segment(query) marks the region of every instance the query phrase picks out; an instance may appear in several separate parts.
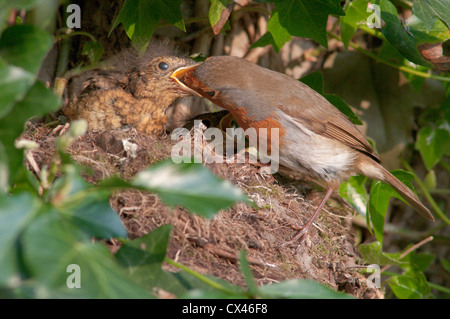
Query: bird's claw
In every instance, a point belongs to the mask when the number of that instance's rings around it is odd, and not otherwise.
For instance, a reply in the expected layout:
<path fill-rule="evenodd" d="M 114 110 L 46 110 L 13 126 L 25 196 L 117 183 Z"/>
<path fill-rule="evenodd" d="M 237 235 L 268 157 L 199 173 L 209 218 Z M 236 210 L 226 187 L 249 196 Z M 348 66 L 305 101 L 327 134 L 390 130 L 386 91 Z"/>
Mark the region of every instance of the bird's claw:
<path fill-rule="evenodd" d="M 62 125 L 61 124 L 57 126 L 52 130 L 52 134 L 57 134 L 59 132 L 58 136 L 64 135 L 62 134 L 66 133 L 70 126 L 70 124 L 69 122 Z"/>

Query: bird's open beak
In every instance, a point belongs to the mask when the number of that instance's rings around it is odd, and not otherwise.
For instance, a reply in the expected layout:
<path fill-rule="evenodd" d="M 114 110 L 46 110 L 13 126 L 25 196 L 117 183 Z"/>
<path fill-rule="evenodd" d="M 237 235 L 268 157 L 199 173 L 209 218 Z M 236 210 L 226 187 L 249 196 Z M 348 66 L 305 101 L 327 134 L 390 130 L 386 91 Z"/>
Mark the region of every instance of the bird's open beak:
<path fill-rule="evenodd" d="M 174 81 L 185 91 L 194 95 L 201 96 L 199 93 L 193 90 L 184 84 L 181 80 L 186 73 L 195 69 L 200 63 L 194 65 L 193 66 L 181 67 L 174 71 L 170 76 L 170 78 Z"/>

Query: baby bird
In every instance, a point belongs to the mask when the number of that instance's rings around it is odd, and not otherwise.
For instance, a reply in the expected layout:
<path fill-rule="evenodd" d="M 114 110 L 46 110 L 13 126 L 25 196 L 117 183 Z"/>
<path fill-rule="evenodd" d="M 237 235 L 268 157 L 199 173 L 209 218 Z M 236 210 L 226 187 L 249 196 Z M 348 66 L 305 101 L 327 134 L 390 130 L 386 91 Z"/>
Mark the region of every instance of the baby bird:
<path fill-rule="evenodd" d="M 189 96 L 189 92 L 183 91 L 170 77 L 175 69 L 196 64 L 193 60 L 177 57 L 168 49 L 161 47 L 151 47 L 143 57 L 139 58 L 136 54 L 128 52 L 117 56 L 115 69 L 101 71 L 91 77 L 83 83 L 84 88 L 79 96 L 71 99 L 63 111 L 70 121 L 77 119 L 87 119 L 89 129 L 95 131 L 102 131 L 120 128 L 124 126 L 130 126 L 143 133 L 154 135 L 164 135 L 166 128 L 166 109 L 178 98 Z"/>

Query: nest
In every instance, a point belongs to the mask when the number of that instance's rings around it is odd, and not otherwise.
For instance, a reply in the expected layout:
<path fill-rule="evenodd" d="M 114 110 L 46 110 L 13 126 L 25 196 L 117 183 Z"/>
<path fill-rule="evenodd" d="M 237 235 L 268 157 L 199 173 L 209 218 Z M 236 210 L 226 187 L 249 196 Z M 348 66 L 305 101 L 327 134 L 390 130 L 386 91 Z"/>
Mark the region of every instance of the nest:
<path fill-rule="evenodd" d="M 138 238 L 165 224 L 173 225 L 167 256 L 201 273 L 211 275 L 241 286 L 246 286 L 238 265 L 239 252 L 245 249 L 257 283 L 262 285 L 295 278 L 315 280 L 333 289 L 347 292 L 359 298 L 377 298 L 375 291 L 367 288 L 364 278 L 354 269 L 358 259 L 354 247 L 354 236 L 351 230 L 351 210 L 338 198 L 331 198 L 311 229 L 305 242 L 299 246 L 295 243 L 280 247 L 299 232 L 294 228 L 304 225 L 312 215 L 323 195 L 323 190 L 315 191 L 314 184 L 284 175 L 267 175 L 260 173 L 260 167 L 247 163 L 214 163 L 205 165 L 219 178 L 227 179 L 243 190 L 256 205 L 237 203 L 229 209 L 221 211 L 212 219 L 207 219 L 188 212 L 183 207 L 169 208 L 155 194 L 137 190 L 124 190 L 114 193 L 110 199 L 111 205 L 120 216 L 131 238 Z M 89 132 L 74 141 L 68 150 L 72 157 L 81 165 L 90 169 L 91 173 L 83 175 L 87 181 L 94 183 L 106 177 L 117 174 L 126 179 L 132 178 L 138 171 L 170 157 L 172 147 L 176 142 L 167 137 L 150 137 L 133 130 L 104 133 Z M 22 137 L 39 143 L 39 147 L 31 152 L 34 165 L 27 162 L 28 168 L 33 171 L 33 166 L 41 167 L 51 163 L 57 137 L 49 129 L 42 126 L 35 126 L 28 129 Z M 132 152 L 121 148 L 122 139 L 134 144 L 138 147 Z M 114 253 L 121 244 L 113 240 L 109 245 Z M 166 270 L 178 271 L 170 265 L 164 265 Z"/>

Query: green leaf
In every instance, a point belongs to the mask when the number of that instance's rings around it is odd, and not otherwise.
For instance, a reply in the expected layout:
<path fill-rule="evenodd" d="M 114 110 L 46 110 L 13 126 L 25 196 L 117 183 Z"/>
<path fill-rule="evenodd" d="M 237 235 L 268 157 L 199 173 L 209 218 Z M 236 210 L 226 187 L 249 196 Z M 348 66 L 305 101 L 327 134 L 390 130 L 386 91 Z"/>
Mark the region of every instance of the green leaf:
<path fill-rule="evenodd" d="M 167 249 L 170 237 L 171 225 L 163 225 L 150 233 L 134 240 L 126 240 L 115 256 L 120 264 L 127 269 L 127 272 L 137 281 L 149 290 L 149 291 L 157 287 L 176 294 L 180 294 L 186 290 L 170 273 L 162 270 L 162 263 L 166 254 Z"/>
<path fill-rule="evenodd" d="M 334 291 L 322 285 L 317 282 L 310 280 L 306 280 L 292 279 L 277 283 L 271 284 L 263 286 L 259 288 L 261 292 L 269 298 L 279 298 L 302 299 L 352 299 L 353 297 L 349 295 L 342 293 Z"/>
<path fill-rule="evenodd" d="M 270 32 L 266 32 L 265 34 L 261 36 L 258 40 L 253 43 L 250 48 L 252 49 L 258 47 L 264 47 L 268 45 L 272 45 L 274 49 L 278 52 L 280 48 L 277 47 L 275 42 Z M 289 40 L 286 41 L 288 41 L 290 40 L 290 36 L 289 35 Z"/>
<path fill-rule="evenodd" d="M 4 116 L 11 110 L 15 103 L 23 99 L 28 91 L 32 86 L 34 82 L 34 76 L 30 73 L 19 67 L 11 66 L 0 66 L 0 119 Z"/>
<path fill-rule="evenodd" d="M 97 243 L 92 244 L 89 236 L 73 225 L 60 217 L 54 209 L 49 208 L 47 212 L 43 213 L 24 231 L 22 239 L 24 261 L 27 269 L 32 277 L 49 289 L 50 293 L 49 297 L 54 297 L 51 291 L 86 298 L 147 298 L 152 296 L 132 281 L 114 260 L 108 250 L 104 245 Z M 67 280 L 70 275 L 66 267 L 73 264 L 79 265 L 81 289 L 71 289 L 67 287 Z"/>
<path fill-rule="evenodd" d="M 389 203 L 391 197 L 395 197 L 405 202 L 405 200 L 389 185 L 379 181 L 374 181 L 371 186 L 369 200 L 368 209 L 369 215 L 373 225 L 375 234 L 378 241 L 383 242 L 383 236 L 384 222 Z M 391 173 L 406 185 L 410 188 L 413 189 L 412 181 L 414 177 L 412 174 L 403 170 L 395 170 L 391 172 Z"/>
<path fill-rule="evenodd" d="M 430 7 L 435 15 L 437 16 L 446 24 L 447 28 L 450 28 L 450 8 L 449 4 L 447 0 L 427 0 L 427 3 Z"/>
<path fill-rule="evenodd" d="M 120 263 L 131 273 L 135 272 L 139 268 L 148 266 L 152 264 L 156 264 L 160 267 L 165 257 L 170 237 L 170 234 L 172 227 L 171 225 L 163 225 L 150 233 L 139 238 L 125 241 L 122 247 L 117 252 L 115 256 Z"/>
<path fill-rule="evenodd" d="M 251 269 L 247 260 L 247 255 L 245 250 L 242 250 L 240 254 L 240 269 L 244 277 L 248 290 L 249 293 L 253 296 L 259 296 L 260 294 L 258 287 L 254 279 Z M 259 297 L 263 297 L 265 296 L 261 296 Z"/>
<path fill-rule="evenodd" d="M 401 260 L 408 263 L 406 265 L 402 265 L 401 267 L 407 270 L 417 272 L 422 272 L 426 270 L 430 264 L 434 261 L 435 257 L 433 254 L 423 253 L 418 253 L 414 251 L 412 251 L 412 252 L 408 254 L 403 258 Z"/>
<path fill-rule="evenodd" d="M 50 199 L 60 213 L 73 224 L 90 236 L 105 239 L 110 239 L 113 237 L 123 238 L 127 237 L 127 232 L 118 215 L 111 207 L 109 201 L 110 190 L 95 187 L 84 181 L 79 174 L 79 171 L 73 166 L 68 165 L 65 169 L 65 175 L 54 183 L 49 193 Z"/>
<path fill-rule="evenodd" d="M 208 16 L 212 28 L 214 29 L 219 23 L 219 22 L 224 25 L 225 21 L 221 21 L 225 18 L 224 14 L 225 14 L 227 19 L 229 15 L 228 9 L 227 7 L 231 4 L 235 3 L 234 2 L 233 0 L 210 0 L 211 3 Z"/>
<path fill-rule="evenodd" d="M 427 126 L 420 129 L 417 136 L 415 147 L 420 153 L 427 169 L 430 170 L 439 162 L 444 155 L 450 153 L 450 134 L 448 130 L 440 128 L 434 128 Z"/>
<path fill-rule="evenodd" d="M 104 54 L 104 50 L 103 46 L 100 42 L 96 41 L 87 41 L 84 45 L 82 51 L 82 55 L 87 55 L 91 63 L 92 64 L 96 64 Z"/>
<path fill-rule="evenodd" d="M 366 264 L 376 264 L 381 266 L 384 265 L 403 265 L 407 263 L 400 261 L 397 257 L 392 254 L 387 254 L 382 251 L 382 244 L 378 241 L 367 244 L 362 244 L 359 246 L 359 250 Z"/>
<path fill-rule="evenodd" d="M 353 111 L 350 107 L 343 99 L 336 95 L 329 94 L 325 94 L 324 97 L 339 110 L 345 115 L 346 115 L 349 120 L 353 123 L 357 125 L 362 125 L 363 123 L 360 119 Z"/>
<path fill-rule="evenodd" d="M 424 22 L 413 15 L 407 21 L 407 28 L 409 28 L 411 34 L 413 35 L 416 47 L 424 43 L 430 43 L 443 42 L 450 37 L 450 31 L 440 19 L 436 19 L 432 27 L 428 30 Z"/>
<path fill-rule="evenodd" d="M 17 246 L 21 233 L 26 226 L 36 215 L 41 208 L 42 204 L 37 198 L 33 197 L 31 193 L 23 193 L 12 196 L 8 195 L 0 195 L 0 282 L 0 286 L 13 286 L 19 281 L 20 275 L 19 259 Z"/>
<path fill-rule="evenodd" d="M 188 210 L 209 218 L 213 217 L 217 211 L 230 207 L 234 203 L 238 201 L 248 201 L 247 197 L 237 188 L 228 181 L 219 179 L 200 164 L 190 163 L 185 163 L 175 164 L 171 160 L 167 160 L 160 163 L 138 173 L 132 182 L 134 186 L 142 187 L 152 192 L 156 192 L 163 202 L 172 207 L 180 205 L 188 209 Z"/>
<path fill-rule="evenodd" d="M 368 178 L 362 175 L 357 175 L 359 176 L 354 176 L 350 177 L 347 181 L 341 184 L 339 190 L 339 195 L 347 200 L 361 215 L 366 216 L 368 197 L 365 186 Z"/>
<path fill-rule="evenodd" d="M 356 0 L 348 3 L 345 9 L 345 16 L 340 18 L 340 29 L 341 33 L 342 41 L 346 49 L 348 49 L 348 44 L 353 36 L 359 25 L 367 25 L 367 19 L 372 13 L 371 11 L 367 12 L 367 5 L 369 2 L 369 0 Z"/>
<path fill-rule="evenodd" d="M 268 34 L 272 37 L 265 37 L 263 43 L 270 41 L 275 51 L 278 52 L 280 51 L 284 44 L 292 39 L 291 33 L 286 29 L 286 27 L 281 24 L 280 19 L 279 12 L 275 9 L 274 9 L 268 22 L 267 26 L 268 32 L 265 34 Z"/>
<path fill-rule="evenodd" d="M 422 20 L 428 32 L 431 28 L 432 28 L 436 19 L 436 17 L 433 11 L 426 1 L 424 0 L 416 0 L 413 2 L 413 6 L 412 8 L 414 15 L 415 15 L 421 20 Z"/>
<path fill-rule="evenodd" d="M 323 87 L 324 85 L 322 73 L 319 71 L 315 71 L 301 78 L 300 81 L 307 85 L 314 90 L 323 95 Z"/>
<path fill-rule="evenodd" d="M 115 28 L 121 23 L 122 23 L 126 33 L 131 40 L 133 44 L 140 53 L 144 52 L 150 40 L 158 22 L 162 19 L 174 25 L 183 31 L 186 31 L 180 8 L 182 1 L 180 0 L 127 0 L 122 7 L 112 26 L 110 33 Z"/>
<path fill-rule="evenodd" d="M 36 75 L 40 67 L 43 60 L 50 49 L 52 44 L 52 39 L 49 33 L 35 26 L 27 25 L 14 25 L 3 32 L 0 39 L 0 57 L 10 64 L 20 67 L 29 72 Z"/>
<path fill-rule="evenodd" d="M 387 281 L 390 287 L 394 293 L 397 298 L 404 299 L 422 299 L 427 297 L 430 293 L 430 286 L 429 286 L 425 276 L 422 272 L 408 272 L 404 275 L 392 276 Z"/>
<path fill-rule="evenodd" d="M 42 1 L 40 0 L 15 0 L 12 4 L 14 4 L 13 8 L 24 9 L 31 9 L 37 5 Z M 0 7 L 4 8 L 6 6 L 11 4 L 11 1 L 7 0 L 4 0 L 0 1 Z"/>
<path fill-rule="evenodd" d="M 126 268 L 128 272 L 133 278 L 150 291 L 159 288 L 172 293 L 179 297 L 185 297 L 195 290 L 199 293 L 200 291 L 206 294 L 216 293 L 217 290 L 194 277 L 184 272 L 180 272 L 174 273 L 162 270 L 162 263 L 165 257 L 170 237 L 171 225 L 164 225 L 149 233 L 149 234 L 133 240 L 126 240 L 115 256 L 121 265 Z M 211 279 L 216 281 L 216 278 Z"/>
<path fill-rule="evenodd" d="M 15 139 L 23 132 L 25 122 L 33 116 L 37 116 L 42 115 L 48 112 L 55 111 L 60 107 L 60 100 L 51 90 L 47 88 L 40 82 L 36 82 L 25 97 L 24 99 L 17 103 L 7 115 L 0 119 L 0 140 L 5 149 L 8 163 L 10 179 L 10 183 L 15 179 L 18 169 L 22 167 L 23 151 L 15 148 L 14 143 Z"/>
<path fill-rule="evenodd" d="M 278 49 L 293 36 L 307 37 L 312 39 L 327 48 L 327 41 L 326 26 L 329 14 L 345 15 L 340 5 L 340 0 L 284 0 L 275 3 L 275 8 L 268 23 L 268 30 L 272 35 Z"/>
<path fill-rule="evenodd" d="M 381 30 L 386 39 L 410 61 L 423 66 L 432 67 L 432 64 L 425 60 L 416 48 L 416 43 L 414 38 L 405 28 L 402 24 L 395 6 L 388 0 L 380 0 L 381 17 L 385 23 L 385 25 Z"/>

